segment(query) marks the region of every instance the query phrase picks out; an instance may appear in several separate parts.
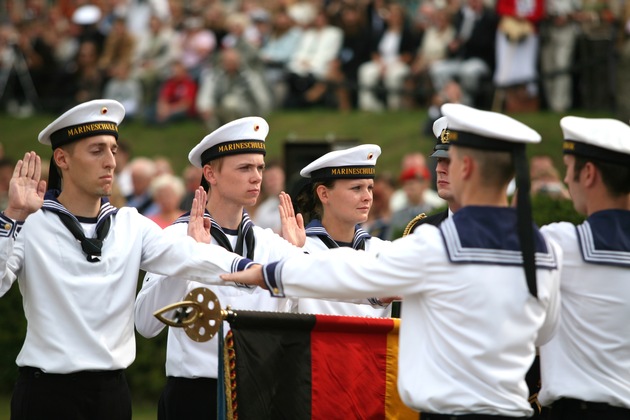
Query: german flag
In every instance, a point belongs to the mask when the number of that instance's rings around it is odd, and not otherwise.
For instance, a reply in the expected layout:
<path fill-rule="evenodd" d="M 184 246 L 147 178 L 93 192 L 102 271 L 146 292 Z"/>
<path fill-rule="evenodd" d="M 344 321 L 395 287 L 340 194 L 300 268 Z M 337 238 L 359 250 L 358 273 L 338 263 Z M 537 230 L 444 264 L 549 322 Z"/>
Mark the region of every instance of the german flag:
<path fill-rule="evenodd" d="M 285 419 L 297 420 L 362 419 L 418 419 L 420 414 L 403 405 L 397 391 L 398 341 L 399 319 L 241 311 L 232 311 L 227 318 L 231 328 L 223 344 L 225 387 L 225 418 L 242 420 Z"/>

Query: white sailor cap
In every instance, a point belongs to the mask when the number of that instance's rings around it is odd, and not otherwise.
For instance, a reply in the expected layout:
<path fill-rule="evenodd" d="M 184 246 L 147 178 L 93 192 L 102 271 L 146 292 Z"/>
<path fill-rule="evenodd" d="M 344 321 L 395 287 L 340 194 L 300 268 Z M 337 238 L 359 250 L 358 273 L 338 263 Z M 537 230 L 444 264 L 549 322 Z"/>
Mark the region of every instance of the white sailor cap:
<path fill-rule="evenodd" d="M 266 154 L 265 141 L 269 131 L 269 125 L 262 117 L 244 117 L 230 122 L 220 127 L 203 138 L 190 152 L 188 156 L 190 162 L 197 167 L 202 167 L 209 162 L 215 159 L 225 156 L 239 154 L 259 153 L 264 155 Z"/>
<path fill-rule="evenodd" d="M 114 100 L 105 99 L 101 100 L 94 100 L 80 104 L 67 111 L 51 123 L 43 130 L 39 133 L 38 138 L 39 142 L 46 145 L 52 145 L 53 150 L 61 146 L 83 138 L 91 137 L 99 135 L 111 135 L 118 139 L 118 126 L 122 121 L 125 114 L 125 110 L 122 104 Z"/>
<path fill-rule="evenodd" d="M 447 132 L 448 123 L 448 119 L 443 116 L 436 120 L 433 125 L 433 133 L 437 140 L 437 141 L 433 149 L 433 153 L 429 157 L 442 158 L 448 158 L 449 142 Z"/>
<path fill-rule="evenodd" d="M 603 118 L 588 118 L 568 116 L 561 119 L 560 124 L 563 134 L 563 153 L 592 158 L 612 163 L 630 165 L 630 126 L 619 120 Z"/>
<path fill-rule="evenodd" d="M 532 144 L 541 142 L 541 135 L 526 125 L 506 115 L 494 112 L 480 110 L 461 104 L 454 104 L 450 103 L 442 105 L 441 112 L 448 119 L 447 140 L 450 145 L 459 145 L 478 149 L 502 151 L 512 151 L 516 147 L 526 144 Z"/>
<path fill-rule="evenodd" d="M 91 25 L 97 23 L 101 18 L 101 11 L 97 5 L 88 4 L 79 7 L 75 10 L 72 16 L 72 22 L 78 25 Z"/>
<path fill-rule="evenodd" d="M 330 179 L 353 179 L 374 178 L 376 162 L 381 153 L 381 149 L 378 145 L 370 144 L 366 144 L 347 149 L 332 151 L 322 156 L 309 164 L 300 171 L 300 175 L 306 178 L 310 178 L 314 181 Z"/>

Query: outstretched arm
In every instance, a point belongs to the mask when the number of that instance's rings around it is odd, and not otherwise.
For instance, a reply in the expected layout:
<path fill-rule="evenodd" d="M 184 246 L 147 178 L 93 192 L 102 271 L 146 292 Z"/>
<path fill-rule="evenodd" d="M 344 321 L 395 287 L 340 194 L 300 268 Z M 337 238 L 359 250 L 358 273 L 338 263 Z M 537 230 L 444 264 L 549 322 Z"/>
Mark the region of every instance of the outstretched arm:
<path fill-rule="evenodd" d="M 264 280 L 263 273 L 263 266 L 258 264 L 254 264 L 247 269 L 246 270 L 227 274 L 221 274 L 220 278 L 225 281 L 231 281 L 243 284 L 254 286 L 258 286 L 264 289 L 268 289 Z"/>
<path fill-rule="evenodd" d="M 41 158 L 34 152 L 27 152 L 22 160 L 19 160 L 15 166 L 12 178 L 9 187 L 9 200 L 8 205 L 4 213 L 9 218 L 20 221 L 24 221 L 28 216 L 41 208 L 43 204 L 44 196 L 46 189 L 46 181 L 40 180 L 41 174 Z"/>
<path fill-rule="evenodd" d="M 207 198 L 207 194 L 201 185 L 195 192 L 195 196 L 191 207 L 190 218 L 188 225 L 188 235 L 198 242 L 209 244 L 211 241 L 210 228 L 211 224 L 209 219 L 205 218 L 204 215 Z"/>
<path fill-rule="evenodd" d="M 281 229 L 282 237 L 294 245 L 300 247 L 304 246 L 306 239 L 306 234 L 304 225 L 303 216 L 299 212 L 296 216 L 292 203 L 291 198 L 286 192 L 281 192 L 279 195 L 280 204 L 278 205 L 281 221 Z"/>

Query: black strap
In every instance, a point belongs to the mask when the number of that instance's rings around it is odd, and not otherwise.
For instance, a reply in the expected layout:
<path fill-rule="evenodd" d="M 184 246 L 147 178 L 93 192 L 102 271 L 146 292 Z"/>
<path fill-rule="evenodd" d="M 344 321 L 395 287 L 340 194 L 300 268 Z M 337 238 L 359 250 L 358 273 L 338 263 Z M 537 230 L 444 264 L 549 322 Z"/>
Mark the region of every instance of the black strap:
<path fill-rule="evenodd" d="M 244 218 L 238 228 L 237 242 L 234 250 L 222 229 L 214 228 L 211 229 L 211 235 L 217 242 L 220 246 L 229 251 L 248 258 L 249 259 L 253 260 L 255 245 L 255 237 L 251 225 L 247 229 L 244 225 Z M 244 243 L 248 249 L 246 255 L 243 255 L 244 251 Z"/>
<path fill-rule="evenodd" d="M 321 235 L 317 235 L 320 240 L 330 249 L 338 248 L 339 247 L 337 243 L 327 235 L 323 234 Z"/>
<path fill-rule="evenodd" d="M 217 241 L 218 245 L 231 252 L 233 252 L 233 250 L 229 241 L 226 236 L 221 230 L 212 227 L 211 232 L 211 236 Z"/>
<path fill-rule="evenodd" d="M 517 198 L 517 228 L 523 257 L 524 269 L 527 283 L 530 294 L 537 298 L 537 287 L 535 257 L 535 249 L 534 232 L 532 226 L 533 222 L 531 213 L 530 190 L 529 168 L 524 145 L 523 147 L 514 149 L 514 160 L 516 176 Z"/>
<path fill-rule="evenodd" d="M 87 256 L 87 261 L 94 263 L 101 261 L 101 252 L 104 238 L 106 237 L 111 225 L 111 218 L 108 217 L 96 228 L 97 238 L 87 238 L 84 233 L 82 228 L 77 219 L 63 212 L 56 212 L 60 219 L 73 235 L 81 244 L 82 250 Z"/>
<path fill-rule="evenodd" d="M 325 234 L 321 234 L 316 236 L 330 249 L 338 248 L 339 246 L 337 242 L 335 241 L 329 236 Z M 361 238 L 355 245 L 353 248 L 357 250 L 364 250 L 365 248 L 365 239 Z"/>

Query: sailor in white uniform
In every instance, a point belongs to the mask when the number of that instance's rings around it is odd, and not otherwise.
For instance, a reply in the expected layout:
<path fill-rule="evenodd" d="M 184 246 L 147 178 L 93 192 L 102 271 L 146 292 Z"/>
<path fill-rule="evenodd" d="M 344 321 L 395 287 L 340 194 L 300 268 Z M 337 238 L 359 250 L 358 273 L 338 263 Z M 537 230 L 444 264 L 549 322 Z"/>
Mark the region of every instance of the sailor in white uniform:
<path fill-rule="evenodd" d="M 11 402 L 11 417 L 15 419 L 131 419 L 131 398 L 124 371 L 135 359 L 133 311 L 139 268 L 165 274 L 187 276 L 207 283 L 216 282 L 208 273 L 217 274 L 230 271 L 247 261 L 218 247 L 196 242 L 192 237 L 169 240 L 157 225 L 131 208 L 116 209 L 106 200 L 112 189 L 119 124 L 124 116 L 124 106 L 113 100 L 96 100 L 78 105 L 59 117 L 39 134 L 39 142 L 53 147 L 48 191 L 44 181 L 40 180 L 41 160 L 34 152 L 29 152 L 17 163 L 11 182 L 8 208 L 0 216 L 0 295 L 5 294 L 17 279 L 22 296 L 27 324 L 26 338 L 17 359 L 19 374 Z M 190 233 L 197 229 L 203 241 L 203 210 L 193 206 L 194 221 Z M 203 191 L 198 191 L 195 205 L 199 203 Z"/>
<path fill-rule="evenodd" d="M 567 169 L 565 179 L 576 210 L 587 217 L 584 223 L 577 226 L 569 223 L 554 223 L 540 229 L 559 243 L 564 252 L 564 262 L 561 280 L 562 305 L 560 326 L 554 338 L 540 349 L 542 387 L 538 398 L 543 405 L 551 406 L 550 419 L 608 419 L 630 419 L 630 125 L 614 119 L 595 119 L 567 116 L 560 121 L 564 139 L 564 159 Z"/>
<path fill-rule="evenodd" d="M 366 221 L 372 202 L 372 192 L 377 160 L 381 153 L 380 147 L 371 143 L 346 149 L 329 152 L 309 164 L 301 170 L 300 175 L 310 181 L 301 191 L 296 199 L 300 212 L 309 221 L 306 227 L 306 243 L 303 249 L 311 254 L 341 247 L 347 247 L 375 254 L 392 242 L 372 237 L 358 225 Z M 377 298 L 359 299 L 355 302 L 337 302 L 329 300 L 303 298 L 298 301 L 298 312 L 322 314 L 377 317 L 388 317 L 392 314 L 389 303 Z"/>
<path fill-rule="evenodd" d="M 397 240 L 377 255 L 341 248 L 306 257 L 297 257 L 263 266 L 255 265 L 245 272 L 222 275 L 223 279 L 266 286 L 274 296 L 313 297 L 368 297 L 386 292 L 403 296 L 399 350 L 398 389 L 403 402 L 422 413 L 422 420 L 446 419 L 475 415 L 475 419 L 500 419 L 527 418 L 533 411 L 529 403 L 525 375 L 535 357 L 536 347 L 550 339 L 558 322 L 561 249 L 532 226 L 526 187 L 522 187 L 517 209 L 509 207 L 506 190 L 515 170 L 519 186 L 528 185 L 528 171 L 525 153 L 527 143 L 538 143 L 541 137 L 532 129 L 505 115 L 473 109 L 460 104 L 445 104 L 441 110 L 448 120 L 450 180 L 454 195 L 463 207 L 437 227 L 425 223 L 412 234 Z"/>
<path fill-rule="evenodd" d="M 294 255 L 303 255 L 304 251 L 291 243 L 301 246 L 305 240 L 304 225 L 300 215 L 296 218 L 289 198 L 285 193 L 280 194 L 283 236 L 292 242 L 287 241 L 271 230 L 255 226 L 244 208 L 255 204 L 259 195 L 264 168 L 265 141 L 269 131 L 268 123 L 261 117 L 246 117 L 227 123 L 206 136 L 189 152 L 189 159 L 192 164 L 203 169 L 202 185 L 209 191 L 205 215 L 211 226 L 212 243 L 262 264 Z M 183 328 L 169 328 L 166 361 L 167 381 L 159 402 L 158 415 L 159 419 L 217 418 L 217 383 L 219 356 L 219 334 L 207 342 L 197 342 L 188 337 Z M 166 326 L 151 314 L 169 304 L 182 301 L 190 291 L 203 285 L 196 281 L 172 281 L 168 277 L 147 273 L 136 301 L 136 327 L 139 333 L 148 338 L 157 336 Z M 209 287 L 217 296 L 222 308 L 229 306 L 236 309 L 289 312 L 292 308 L 292 301 L 273 298 L 262 288 L 243 286 Z M 164 231 L 175 236 L 186 235 L 188 216 L 184 215 Z M 225 332 L 229 329 L 227 322 Z"/>

